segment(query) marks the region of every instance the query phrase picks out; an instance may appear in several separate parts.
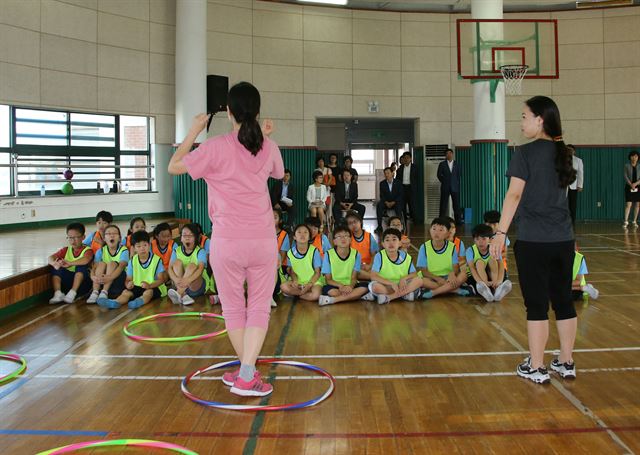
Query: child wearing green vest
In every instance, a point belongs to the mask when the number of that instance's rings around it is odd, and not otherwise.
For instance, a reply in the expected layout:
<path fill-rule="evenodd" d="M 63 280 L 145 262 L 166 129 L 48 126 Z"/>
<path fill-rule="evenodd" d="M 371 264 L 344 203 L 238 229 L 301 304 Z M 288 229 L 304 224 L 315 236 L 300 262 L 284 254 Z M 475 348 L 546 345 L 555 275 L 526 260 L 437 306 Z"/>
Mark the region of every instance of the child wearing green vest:
<path fill-rule="evenodd" d="M 505 276 L 504 264 L 501 260 L 491 257 L 489 250 L 489 243 L 494 234 L 492 228 L 485 224 L 479 224 L 473 228 L 472 233 L 475 244 L 468 248 L 466 252 L 466 261 L 468 266 L 467 279 L 467 284 L 483 297 L 487 302 L 500 301 L 512 290 L 512 283 Z"/>
<path fill-rule="evenodd" d="M 333 236 L 334 248 L 330 249 L 326 252 L 324 257 L 321 271 L 325 277 L 326 284 L 322 289 L 322 294 L 319 298 L 319 305 L 321 306 L 348 301 L 358 300 L 368 292 L 366 283 L 357 282 L 357 278 L 361 265 L 361 260 L 360 253 L 351 247 L 351 232 L 348 227 L 341 225 L 334 229 Z"/>
<path fill-rule="evenodd" d="M 104 308 L 115 309 L 128 302 L 128 308 L 133 309 L 138 308 L 154 299 L 167 294 L 165 283 L 166 275 L 162 261 L 160 257 L 151 253 L 150 236 L 146 231 L 139 231 L 132 234 L 131 242 L 136 253 L 129 263 L 127 269 L 127 275 L 124 290 L 117 299 L 98 299 L 97 304 Z"/>
<path fill-rule="evenodd" d="M 461 296 L 467 296 L 471 293 L 466 289 L 460 288 L 467 280 L 466 272 L 460 270 L 457 250 L 454 243 L 447 240 L 449 236 L 449 221 L 445 218 L 436 218 L 431 222 L 430 233 L 431 239 L 421 245 L 418 256 L 417 267 L 423 274 L 423 287 L 428 288 L 422 295 L 422 299 L 429 299 L 438 295 L 448 293 L 455 293 Z"/>
<path fill-rule="evenodd" d="M 125 245 L 121 245 L 121 233 L 118 225 L 109 225 L 104 230 L 104 236 L 106 244 L 96 252 L 94 259 L 94 268 L 91 274 L 91 279 L 93 282 L 93 290 L 86 303 L 96 303 L 99 298 L 106 299 L 111 295 L 119 295 L 124 290 L 126 275 L 125 269 L 129 261 L 129 251 Z"/>
<path fill-rule="evenodd" d="M 304 224 L 299 224 L 294 231 L 294 244 L 287 254 L 288 264 L 288 273 L 292 279 L 281 284 L 281 289 L 284 294 L 288 296 L 298 297 L 307 301 L 318 301 L 320 296 L 323 283 L 321 276 L 321 271 L 322 261 L 318 249 L 314 246 L 310 244 L 311 231 L 308 226 Z"/>
<path fill-rule="evenodd" d="M 372 300 L 371 296 L 377 299 L 378 304 L 386 304 L 395 299 L 402 298 L 408 301 L 412 301 L 419 296 L 422 282 L 418 277 L 410 255 L 400 249 L 402 233 L 396 229 L 388 228 L 382 233 L 382 243 L 383 249 L 375 255 L 371 271 L 371 282 L 369 286 L 370 293 L 362 297 L 366 300 Z"/>
<path fill-rule="evenodd" d="M 168 290 L 167 295 L 174 304 L 192 305 L 194 302 L 194 298 L 204 295 L 207 288 L 207 284 L 210 279 L 206 269 L 207 259 L 206 249 L 200 247 L 200 229 L 194 224 L 187 224 L 182 227 L 180 245 L 175 245 L 171 256 L 168 274 L 171 279 L 173 284 L 173 288 Z"/>
<path fill-rule="evenodd" d="M 587 295 L 594 300 L 598 298 L 599 292 L 594 286 L 586 282 L 585 276 L 589 273 L 586 265 L 586 261 L 583 255 L 576 250 L 574 258 L 573 267 L 572 295 L 574 300 L 577 300 Z"/>
<path fill-rule="evenodd" d="M 93 259 L 93 253 L 90 247 L 82 244 L 85 237 L 85 226 L 80 223 L 71 223 L 66 227 L 67 239 L 70 245 L 62 248 L 55 253 L 48 257 L 48 263 L 53 269 L 51 273 L 52 286 L 54 290 L 54 295 L 49 301 L 50 304 L 65 303 L 72 303 L 78 294 L 82 295 L 87 293 L 91 288 L 91 283 L 89 275 L 89 265 Z"/>

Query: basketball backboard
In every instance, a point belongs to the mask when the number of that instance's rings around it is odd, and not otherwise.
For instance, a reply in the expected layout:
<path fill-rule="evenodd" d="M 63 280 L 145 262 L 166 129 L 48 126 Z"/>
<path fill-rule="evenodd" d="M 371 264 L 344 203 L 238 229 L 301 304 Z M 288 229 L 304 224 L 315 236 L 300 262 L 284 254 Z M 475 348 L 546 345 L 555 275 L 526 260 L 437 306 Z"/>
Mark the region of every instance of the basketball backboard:
<path fill-rule="evenodd" d="M 557 20 L 544 19 L 504 19 L 500 20 L 486 19 L 459 19 L 456 26 L 457 36 L 457 53 L 458 75 L 465 79 L 503 79 L 499 68 L 504 65 L 529 65 L 525 79 L 551 79 L 559 77 Z"/>

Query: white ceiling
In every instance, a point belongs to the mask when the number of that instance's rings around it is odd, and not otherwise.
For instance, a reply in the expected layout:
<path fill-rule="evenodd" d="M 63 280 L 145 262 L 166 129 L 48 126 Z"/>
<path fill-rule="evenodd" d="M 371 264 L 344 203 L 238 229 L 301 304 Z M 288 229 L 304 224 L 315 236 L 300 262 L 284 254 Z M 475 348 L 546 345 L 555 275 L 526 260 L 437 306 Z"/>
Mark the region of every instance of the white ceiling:
<path fill-rule="evenodd" d="M 349 0 L 347 8 L 387 11 L 428 12 L 451 13 L 466 13 L 470 12 L 471 0 L 389 0 L 385 1 L 375 0 Z M 576 2 L 564 0 L 540 0 L 536 1 L 528 0 L 503 0 L 504 12 L 533 11 L 543 11 L 576 10 Z M 288 3 L 298 3 L 297 0 L 279 0 Z M 640 6 L 640 0 L 634 0 L 635 6 Z"/>

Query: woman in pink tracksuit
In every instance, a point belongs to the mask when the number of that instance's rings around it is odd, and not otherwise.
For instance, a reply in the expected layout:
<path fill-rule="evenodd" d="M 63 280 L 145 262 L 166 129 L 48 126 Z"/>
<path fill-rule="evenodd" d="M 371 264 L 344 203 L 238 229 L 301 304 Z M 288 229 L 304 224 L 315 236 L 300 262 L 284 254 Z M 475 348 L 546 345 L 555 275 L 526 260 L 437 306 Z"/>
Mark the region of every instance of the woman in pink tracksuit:
<path fill-rule="evenodd" d="M 227 112 L 234 131 L 207 140 L 190 153 L 194 141 L 207 124 L 209 116 L 203 113 L 196 117 L 190 130 L 169 163 L 169 173 L 175 175 L 187 173 L 194 179 L 204 178 L 208 187 L 208 209 L 213 231 L 210 260 L 218 289 L 229 337 L 241 363 L 240 370 L 224 373 L 223 382 L 231 387 L 231 392 L 243 396 L 265 396 L 273 391 L 272 385 L 263 382 L 255 365 L 266 335 L 269 320 L 271 296 L 275 283 L 274 271 L 277 267 L 277 245 L 267 181 L 269 177 L 280 179 L 284 176 L 284 168 L 279 148 L 272 140 L 264 136 L 257 119 L 260 108 L 260 94 L 253 85 L 242 81 L 229 90 Z M 270 134 L 271 125 L 266 123 L 265 133 Z M 247 298 L 245 303 L 244 286 L 247 282 Z"/>

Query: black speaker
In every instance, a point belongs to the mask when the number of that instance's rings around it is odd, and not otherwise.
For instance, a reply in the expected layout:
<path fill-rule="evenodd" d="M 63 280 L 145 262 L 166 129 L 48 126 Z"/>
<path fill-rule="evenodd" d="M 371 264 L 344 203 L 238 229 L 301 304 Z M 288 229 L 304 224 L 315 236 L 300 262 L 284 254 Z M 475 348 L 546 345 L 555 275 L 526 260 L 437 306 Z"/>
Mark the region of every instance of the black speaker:
<path fill-rule="evenodd" d="M 207 112 L 214 114 L 222 111 L 226 111 L 227 99 L 228 89 L 229 91 L 228 82 L 228 77 L 216 75 L 207 75 Z"/>

